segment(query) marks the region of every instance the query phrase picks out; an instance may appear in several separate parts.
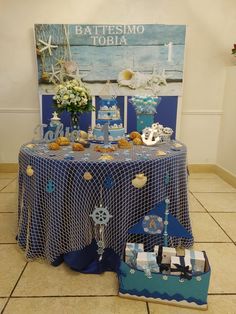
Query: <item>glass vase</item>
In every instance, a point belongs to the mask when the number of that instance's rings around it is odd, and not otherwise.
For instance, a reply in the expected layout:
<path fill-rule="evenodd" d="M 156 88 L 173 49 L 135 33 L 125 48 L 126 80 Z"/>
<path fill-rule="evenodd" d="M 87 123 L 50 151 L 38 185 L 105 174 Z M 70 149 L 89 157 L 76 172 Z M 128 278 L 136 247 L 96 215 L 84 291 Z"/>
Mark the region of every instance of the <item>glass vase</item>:
<path fill-rule="evenodd" d="M 79 129 L 80 113 L 76 112 L 71 112 L 70 115 L 70 125 L 71 131 L 78 130 L 79 130 Z"/>

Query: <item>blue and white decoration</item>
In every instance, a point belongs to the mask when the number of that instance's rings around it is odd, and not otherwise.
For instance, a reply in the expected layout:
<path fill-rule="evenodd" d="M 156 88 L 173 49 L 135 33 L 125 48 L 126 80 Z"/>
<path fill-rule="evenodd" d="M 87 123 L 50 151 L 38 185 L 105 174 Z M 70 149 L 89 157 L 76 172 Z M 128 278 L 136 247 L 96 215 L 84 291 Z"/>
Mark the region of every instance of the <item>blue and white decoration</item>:
<path fill-rule="evenodd" d="M 154 215 L 146 215 L 144 218 L 142 223 L 144 231 L 147 233 L 152 234 L 162 234 L 164 226 L 163 221 L 163 220 L 160 216 Z"/>
<path fill-rule="evenodd" d="M 136 224 L 129 229 L 128 234 L 158 234 L 163 236 L 164 246 L 167 246 L 166 242 L 168 237 L 174 236 L 186 238 L 191 238 L 192 236 L 179 222 L 174 216 L 169 213 L 168 208 L 169 204 L 169 200 L 167 199 L 158 204 L 146 214 L 144 218 L 142 219 Z M 162 225 L 161 220 L 163 221 L 164 229 Z M 149 223 L 149 228 L 147 228 L 148 221 Z M 145 219 L 148 215 L 149 219 Z M 151 221 L 151 227 L 150 225 Z M 147 224 L 146 223 L 147 220 Z"/>
<path fill-rule="evenodd" d="M 119 282 L 119 296 L 137 299 L 147 301 L 155 301 L 161 303 L 201 309 L 207 309 L 207 298 L 211 271 L 207 257 L 205 252 L 200 252 L 199 255 L 198 265 L 201 265 L 202 272 L 191 273 L 189 266 L 174 264 L 177 270 L 175 271 L 180 271 L 180 276 L 170 273 L 164 274 L 161 272 L 156 272 L 152 270 L 150 265 L 146 265 L 149 261 L 150 257 L 142 258 L 141 254 L 148 254 L 152 256 L 153 252 L 144 252 L 140 253 L 140 258 L 137 257 L 136 266 L 130 265 L 127 262 L 121 261 L 118 274 Z M 152 235 L 161 234 L 164 239 L 164 245 L 166 246 L 168 236 L 191 237 L 189 233 L 168 210 L 170 201 L 167 197 L 165 200 L 158 204 L 151 210 L 136 224 L 131 227 L 128 231 L 129 234 L 144 235 Z M 186 255 L 190 262 L 190 253 Z M 201 264 L 204 258 L 206 265 Z M 174 256 L 177 259 L 182 259 L 184 258 Z M 145 266 L 140 268 L 137 264 Z M 183 269 L 187 271 L 182 273 Z"/>

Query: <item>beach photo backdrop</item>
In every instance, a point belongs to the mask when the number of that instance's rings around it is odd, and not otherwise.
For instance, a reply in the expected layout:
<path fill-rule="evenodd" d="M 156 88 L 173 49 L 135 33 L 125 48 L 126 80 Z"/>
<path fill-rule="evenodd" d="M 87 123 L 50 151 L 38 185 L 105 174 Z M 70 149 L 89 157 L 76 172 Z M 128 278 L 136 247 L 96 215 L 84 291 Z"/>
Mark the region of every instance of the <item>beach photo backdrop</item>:
<path fill-rule="evenodd" d="M 130 25 L 74 24 L 36 24 L 34 28 L 38 73 L 38 80 L 41 105 L 41 111 L 46 111 L 50 111 L 48 107 L 50 102 L 48 96 L 54 94 L 55 85 L 69 79 L 81 79 L 89 88 L 96 104 L 96 96 L 100 96 L 104 86 L 109 80 L 110 86 L 110 96 L 124 96 L 120 106 L 124 106 L 124 122 L 127 132 L 130 118 L 126 115 L 136 113 L 130 108 L 129 97 L 136 95 L 153 95 L 162 97 L 162 101 L 166 97 L 165 103 L 166 113 L 169 113 L 168 98 L 173 108 L 173 99 L 176 99 L 175 113 L 177 109 L 178 96 L 182 96 L 184 56 L 186 25 L 134 24 Z M 86 125 L 93 126 L 96 118 L 96 113 L 85 114 Z M 43 103 L 46 98 L 47 106 Z M 40 115 L 44 117 L 44 112 Z"/>

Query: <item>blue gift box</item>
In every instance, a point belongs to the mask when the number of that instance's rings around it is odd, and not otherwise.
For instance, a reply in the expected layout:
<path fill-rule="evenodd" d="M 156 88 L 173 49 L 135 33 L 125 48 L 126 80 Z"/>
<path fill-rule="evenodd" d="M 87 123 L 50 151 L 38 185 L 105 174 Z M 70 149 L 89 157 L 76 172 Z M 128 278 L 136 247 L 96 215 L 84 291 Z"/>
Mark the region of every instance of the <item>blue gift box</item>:
<path fill-rule="evenodd" d="M 132 267 L 135 267 L 136 265 L 136 259 L 138 252 L 140 252 L 144 251 L 144 248 L 142 243 L 126 243 L 125 254 L 125 259 L 126 263 Z"/>

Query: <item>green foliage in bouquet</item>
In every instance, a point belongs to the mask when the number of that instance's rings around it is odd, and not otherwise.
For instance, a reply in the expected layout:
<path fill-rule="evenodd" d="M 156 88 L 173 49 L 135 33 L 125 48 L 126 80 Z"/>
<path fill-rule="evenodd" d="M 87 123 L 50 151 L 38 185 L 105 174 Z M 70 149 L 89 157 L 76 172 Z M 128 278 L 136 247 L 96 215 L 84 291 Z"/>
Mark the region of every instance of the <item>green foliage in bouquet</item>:
<path fill-rule="evenodd" d="M 90 93 L 88 89 L 81 81 L 75 80 L 70 80 L 72 81 L 67 81 L 57 85 L 56 89 L 56 93 L 53 98 L 55 107 L 57 112 L 61 113 L 65 111 L 72 113 L 79 113 L 81 114 L 85 112 L 94 111 L 95 107 L 92 104 L 92 98 Z"/>

